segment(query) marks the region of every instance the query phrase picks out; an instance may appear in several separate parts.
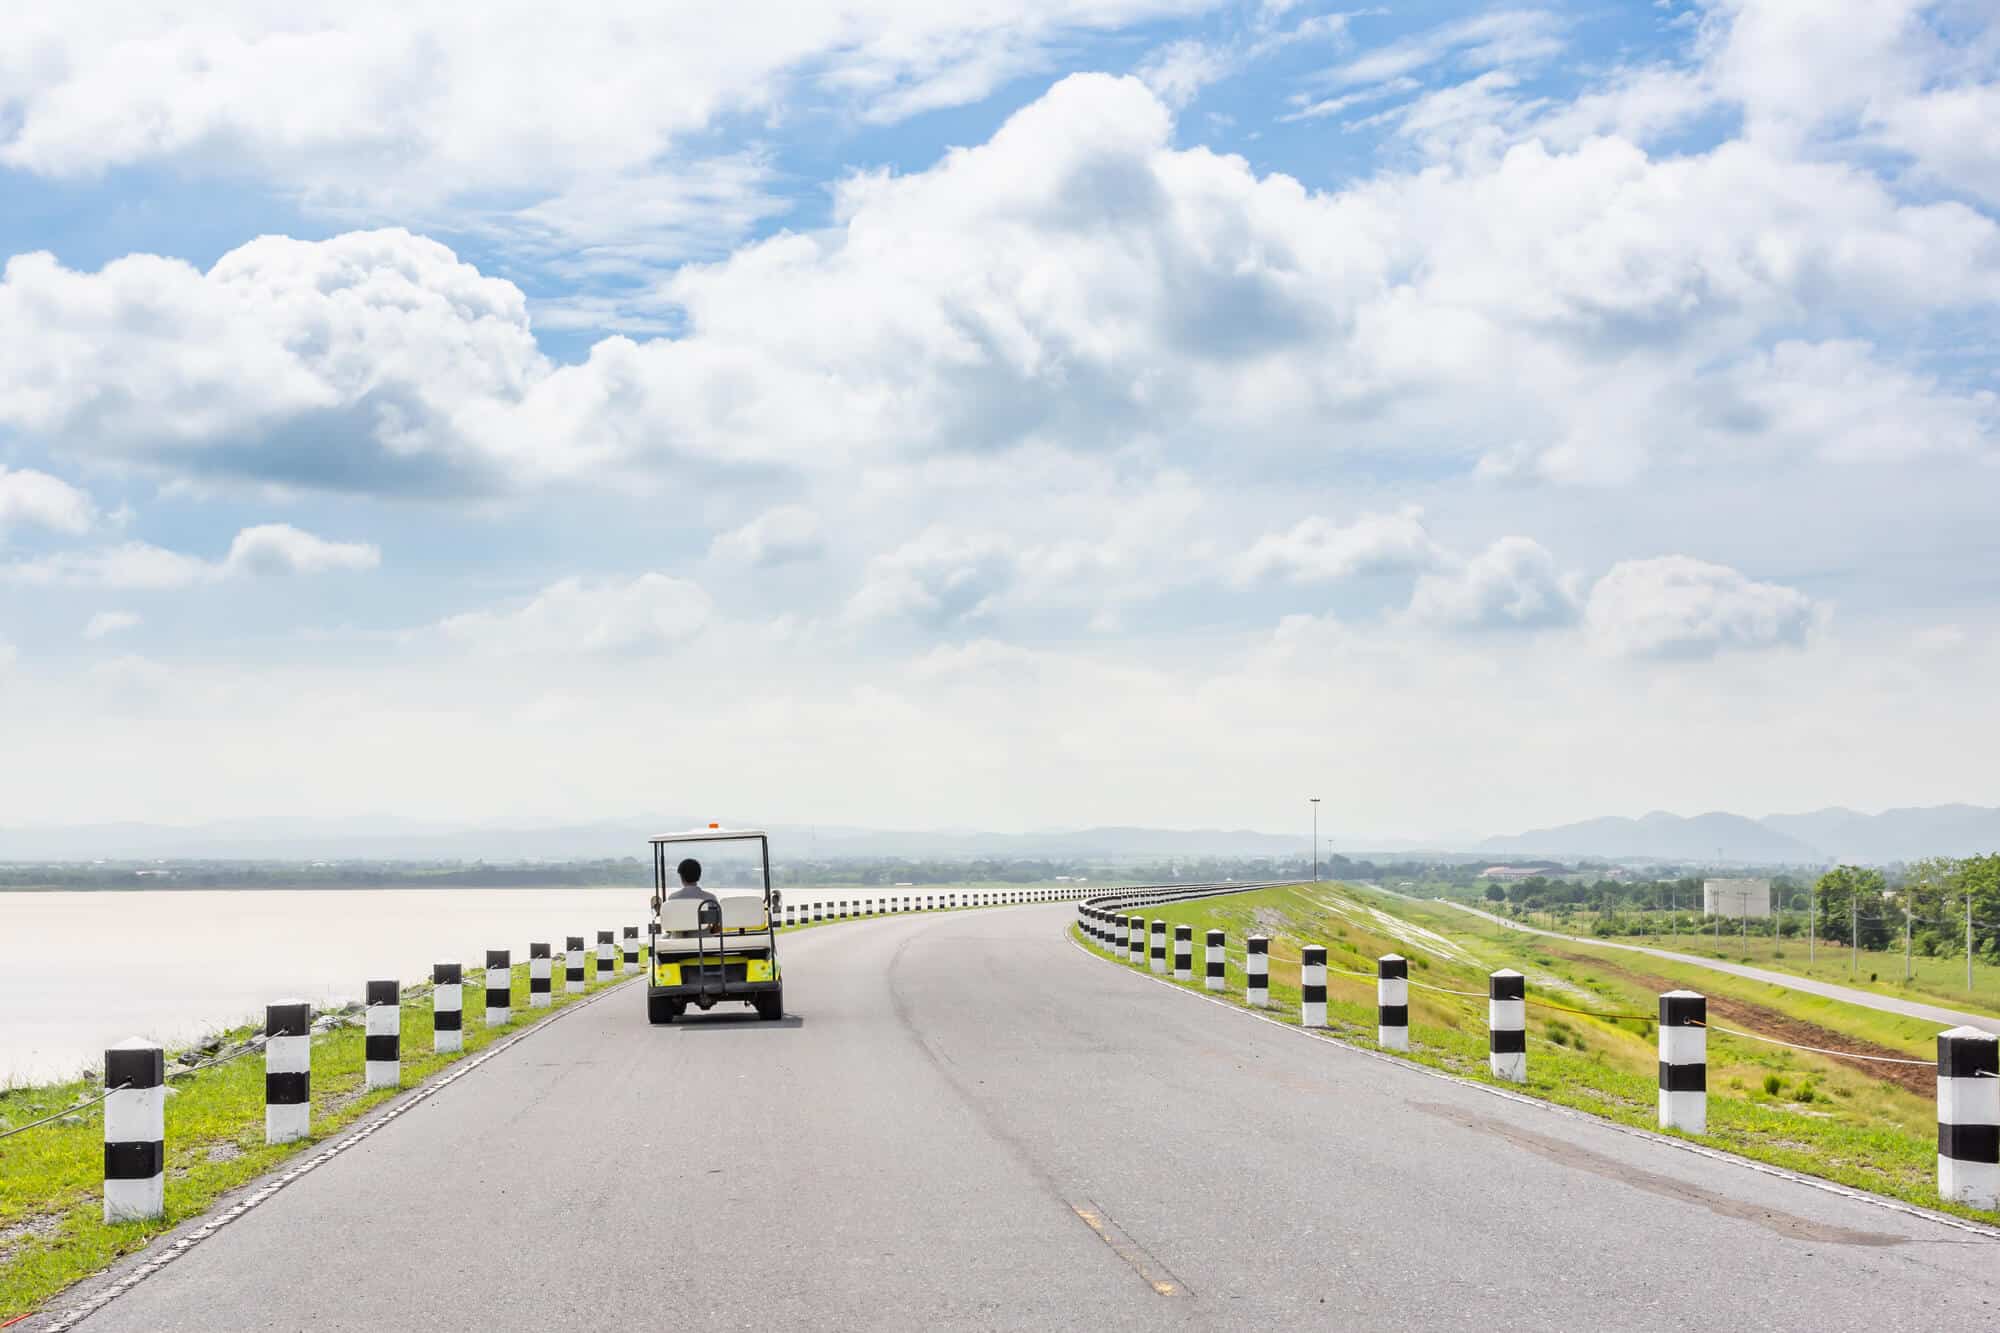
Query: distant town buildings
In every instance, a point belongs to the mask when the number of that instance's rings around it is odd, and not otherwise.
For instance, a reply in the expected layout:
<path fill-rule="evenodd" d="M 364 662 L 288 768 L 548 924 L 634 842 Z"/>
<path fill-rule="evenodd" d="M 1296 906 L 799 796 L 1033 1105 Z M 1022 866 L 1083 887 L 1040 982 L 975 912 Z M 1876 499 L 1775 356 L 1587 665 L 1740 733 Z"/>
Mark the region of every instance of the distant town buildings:
<path fill-rule="evenodd" d="M 1495 865 L 1487 867 L 1479 872 L 1478 878 L 1497 881 L 1510 881 L 1521 880 L 1549 873 L 1546 868 Z"/>
<path fill-rule="evenodd" d="M 1762 878 L 1705 879 L 1703 889 L 1704 915 L 1712 917 L 1766 919 L 1771 916 L 1770 880 Z"/>

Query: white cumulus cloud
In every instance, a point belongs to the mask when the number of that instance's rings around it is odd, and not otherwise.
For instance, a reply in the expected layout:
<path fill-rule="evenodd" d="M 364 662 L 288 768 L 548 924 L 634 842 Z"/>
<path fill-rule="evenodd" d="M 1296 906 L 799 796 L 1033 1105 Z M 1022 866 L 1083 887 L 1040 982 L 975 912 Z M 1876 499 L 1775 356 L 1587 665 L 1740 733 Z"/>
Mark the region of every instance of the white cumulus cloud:
<path fill-rule="evenodd" d="M 1614 656 L 1645 658 L 1703 658 L 1731 649 L 1759 649 L 1802 644 L 1823 611 L 1803 593 L 1779 584 L 1754 581 L 1732 568 L 1678 555 L 1617 563 L 1591 587 L 1584 612 L 1584 630 L 1595 648 Z"/>
<path fill-rule="evenodd" d="M 930 529 L 917 538 L 869 562 L 862 586 L 848 602 L 847 617 L 858 623 L 905 615 L 933 625 L 946 625 L 980 617 L 1013 585 L 1019 573 L 1018 554 L 1009 542 L 989 535 L 956 533 L 940 527 Z"/>
<path fill-rule="evenodd" d="M 586 579 L 574 576 L 553 583 L 516 609 L 472 611 L 444 619 L 438 627 L 447 638 L 484 653 L 512 656 L 554 656 L 577 655 L 634 656 L 660 653 L 691 639 L 707 625 L 712 603 L 704 590 L 692 582 L 651 571 L 631 578 Z"/>
<path fill-rule="evenodd" d="M 1421 508 L 1410 506 L 1392 513 L 1366 513 L 1346 526 L 1319 515 L 1308 516 L 1285 532 L 1264 534 L 1234 562 L 1236 581 L 1245 583 L 1276 574 L 1295 584 L 1329 582 L 1365 574 L 1422 572 L 1439 566 L 1447 558 L 1423 525 Z"/>
<path fill-rule="evenodd" d="M 1501 538 L 1453 572 L 1426 575 L 1417 581 L 1408 614 L 1418 622 L 1458 629 L 1533 629 L 1569 624 L 1577 617 L 1578 603 L 1575 580 L 1560 571 L 1552 554 L 1538 542 L 1520 535 Z"/>
<path fill-rule="evenodd" d="M 0 463 L 0 533 L 15 524 L 34 526 L 74 536 L 89 531 L 96 521 L 96 508 L 89 495 L 57 477 L 32 469 L 11 469 Z"/>
<path fill-rule="evenodd" d="M 380 549 L 371 544 L 329 541 L 287 524 L 269 524 L 246 528 L 237 534 L 221 566 L 224 573 L 266 576 L 368 570 L 380 566 Z"/>
<path fill-rule="evenodd" d="M 824 550 L 824 540 L 817 514 L 810 508 L 800 505 L 784 505 L 767 511 L 740 527 L 718 536 L 711 545 L 711 554 L 721 559 L 757 567 L 767 567 L 816 556 Z"/>
<path fill-rule="evenodd" d="M 368 544 L 330 542 L 288 525 L 277 524 L 242 529 L 223 558 L 212 561 L 138 541 L 78 551 L 64 551 L 0 566 L 0 581 L 33 586 L 84 586 L 128 590 L 173 589 L 255 575 L 292 575 L 373 569 L 379 564 L 379 549 Z"/>
<path fill-rule="evenodd" d="M 142 618 L 134 613 L 117 610 L 111 610 L 95 613 L 87 623 L 83 632 L 85 639 L 98 640 L 140 625 Z"/>

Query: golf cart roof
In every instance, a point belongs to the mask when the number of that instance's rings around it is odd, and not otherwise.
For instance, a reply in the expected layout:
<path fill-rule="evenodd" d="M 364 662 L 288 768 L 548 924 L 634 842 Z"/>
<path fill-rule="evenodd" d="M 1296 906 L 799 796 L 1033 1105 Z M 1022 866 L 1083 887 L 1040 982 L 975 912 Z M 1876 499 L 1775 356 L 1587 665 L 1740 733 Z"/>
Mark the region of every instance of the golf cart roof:
<path fill-rule="evenodd" d="M 706 828 L 655 836 L 649 840 L 655 845 L 684 842 L 700 842 L 726 840 L 746 840 L 763 839 L 768 836 L 764 830 L 750 829 L 723 828 L 713 825 Z"/>

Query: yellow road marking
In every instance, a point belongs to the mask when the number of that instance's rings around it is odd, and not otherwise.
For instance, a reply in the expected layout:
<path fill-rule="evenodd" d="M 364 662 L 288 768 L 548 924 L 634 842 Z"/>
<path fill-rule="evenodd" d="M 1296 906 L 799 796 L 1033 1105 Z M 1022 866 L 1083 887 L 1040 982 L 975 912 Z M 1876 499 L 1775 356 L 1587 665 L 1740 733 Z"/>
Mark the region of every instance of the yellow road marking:
<path fill-rule="evenodd" d="M 1168 1296 L 1185 1293 L 1185 1289 L 1170 1272 L 1094 1205 L 1070 1202 L 1071 1210 L 1088 1226 L 1159 1295 Z"/>

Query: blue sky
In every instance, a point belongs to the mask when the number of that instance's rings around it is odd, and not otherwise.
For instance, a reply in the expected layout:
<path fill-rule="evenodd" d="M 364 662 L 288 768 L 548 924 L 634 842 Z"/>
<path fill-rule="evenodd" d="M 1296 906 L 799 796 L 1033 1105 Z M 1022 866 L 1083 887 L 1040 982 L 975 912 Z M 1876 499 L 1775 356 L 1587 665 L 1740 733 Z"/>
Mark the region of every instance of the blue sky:
<path fill-rule="evenodd" d="M 534 7 L 215 5 L 201 24 L 31 6 L 0 83 L 0 727 L 9 739 L 0 824 L 270 814 L 581 817 L 714 807 L 765 819 L 894 825 L 1282 824 L 1310 788 L 1354 837 L 1482 832 L 1605 812 L 1990 801 L 2000 484 L 1994 318 L 2000 285 L 2000 30 L 1975 3 L 1410 4 L 1371 10 L 1278 0 L 1000 0 L 977 8 L 860 0 L 811 7 L 599 4 L 557 25 Z"/>

